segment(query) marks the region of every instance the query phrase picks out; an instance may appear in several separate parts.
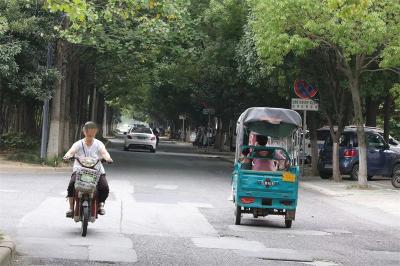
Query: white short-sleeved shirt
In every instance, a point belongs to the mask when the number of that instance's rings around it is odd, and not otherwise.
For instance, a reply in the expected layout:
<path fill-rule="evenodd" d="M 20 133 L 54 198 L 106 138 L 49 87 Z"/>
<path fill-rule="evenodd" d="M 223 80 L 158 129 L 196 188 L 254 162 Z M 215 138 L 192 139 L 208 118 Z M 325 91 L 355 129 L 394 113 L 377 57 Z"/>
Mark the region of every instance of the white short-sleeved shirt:
<path fill-rule="evenodd" d="M 100 141 L 96 139 L 95 138 L 91 146 L 87 146 L 84 140 L 85 139 L 83 139 L 74 143 L 72 147 L 75 152 L 75 156 L 80 157 L 90 157 L 94 159 L 100 159 L 102 158 L 101 153 L 101 149 L 105 148 L 104 144 Z M 101 162 L 101 160 L 96 166 L 95 168 L 101 172 L 103 174 L 105 174 L 105 170 Z M 75 161 L 73 167 L 74 172 L 78 170 L 81 166 L 75 159 Z"/>

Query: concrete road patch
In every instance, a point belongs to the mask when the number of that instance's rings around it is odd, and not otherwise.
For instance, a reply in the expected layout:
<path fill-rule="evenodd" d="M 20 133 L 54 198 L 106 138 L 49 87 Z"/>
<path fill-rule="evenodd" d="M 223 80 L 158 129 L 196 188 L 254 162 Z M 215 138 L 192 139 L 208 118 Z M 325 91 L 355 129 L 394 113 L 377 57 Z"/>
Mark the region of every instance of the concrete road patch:
<path fill-rule="evenodd" d="M 279 234 L 292 235 L 313 236 L 329 236 L 333 234 L 330 232 L 311 230 L 307 230 L 285 229 L 280 229 L 265 227 L 256 226 L 236 225 L 230 225 L 229 228 L 234 231 L 241 232 L 259 232 L 271 234 Z"/>
<path fill-rule="evenodd" d="M 256 241 L 251 241 L 238 238 L 228 237 L 211 237 L 207 238 L 192 238 L 192 241 L 197 247 L 215 249 L 238 250 L 248 252 L 257 251 L 261 251 L 265 250 L 265 246 L 261 243 Z"/>

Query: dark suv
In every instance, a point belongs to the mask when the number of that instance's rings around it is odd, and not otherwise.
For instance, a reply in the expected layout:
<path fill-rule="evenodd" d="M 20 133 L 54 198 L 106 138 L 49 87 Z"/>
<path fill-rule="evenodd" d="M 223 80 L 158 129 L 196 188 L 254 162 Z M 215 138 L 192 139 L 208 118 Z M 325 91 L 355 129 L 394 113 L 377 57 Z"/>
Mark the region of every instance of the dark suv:
<path fill-rule="evenodd" d="M 391 150 L 389 146 L 384 140 L 379 132 L 375 130 L 366 128 L 365 131 L 367 142 L 367 173 L 369 180 L 374 176 L 386 176 L 391 177 L 395 171 L 395 169 L 400 170 L 400 153 L 397 153 Z M 358 153 L 358 145 L 356 127 L 346 127 L 339 140 L 339 163 L 340 173 L 343 175 L 350 175 L 352 179 L 357 180 L 358 178 L 358 166 L 359 162 Z M 330 135 L 326 140 L 319 156 L 318 168 L 321 178 L 326 179 L 332 176 L 332 148 L 333 144 Z"/>

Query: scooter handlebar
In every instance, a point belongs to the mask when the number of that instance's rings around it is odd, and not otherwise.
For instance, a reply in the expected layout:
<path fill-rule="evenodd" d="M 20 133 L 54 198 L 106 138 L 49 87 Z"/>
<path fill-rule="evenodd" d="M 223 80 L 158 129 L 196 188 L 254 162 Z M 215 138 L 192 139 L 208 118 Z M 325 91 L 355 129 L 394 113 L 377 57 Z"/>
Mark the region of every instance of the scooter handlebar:
<path fill-rule="evenodd" d="M 72 157 L 63 157 L 63 160 L 67 162 L 77 160 L 79 161 L 79 157 L 74 156 Z M 103 159 L 100 160 L 102 164 L 103 163 L 111 164 L 114 162 L 108 162 L 107 160 Z"/>

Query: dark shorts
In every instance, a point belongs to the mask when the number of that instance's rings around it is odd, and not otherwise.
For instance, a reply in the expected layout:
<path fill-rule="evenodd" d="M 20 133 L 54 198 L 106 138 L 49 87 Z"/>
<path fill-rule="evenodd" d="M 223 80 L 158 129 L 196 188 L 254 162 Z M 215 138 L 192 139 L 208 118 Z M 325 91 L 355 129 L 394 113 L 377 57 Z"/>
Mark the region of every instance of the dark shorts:
<path fill-rule="evenodd" d="M 109 192 L 109 188 L 105 173 L 102 176 L 101 174 L 99 181 L 97 185 L 97 191 L 96 196 L 97 194 L 97 200 L 100 202 L 106 202 L 104 201 L 108 198 Z M 76 172 L 72 173 L 70 182 L 69 183 L 67 191 L 68 191 L 68 197 L 74 197 L 75 192 L 75 188 Z"/>

